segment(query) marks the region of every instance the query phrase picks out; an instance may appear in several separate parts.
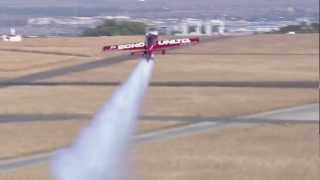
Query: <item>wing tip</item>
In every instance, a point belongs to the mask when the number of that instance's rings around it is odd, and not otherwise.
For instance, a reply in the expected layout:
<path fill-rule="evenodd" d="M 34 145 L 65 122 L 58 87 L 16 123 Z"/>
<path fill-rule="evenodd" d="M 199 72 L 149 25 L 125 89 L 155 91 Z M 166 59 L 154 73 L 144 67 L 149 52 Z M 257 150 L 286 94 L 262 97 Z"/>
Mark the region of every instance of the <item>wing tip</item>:
<path fill-rule="evenodd" d="M 200 38 L 198 37 L 197 37 L 190 38 L 191 41 L 195 43 L 199 43 L 200 42 Z"/>
<path fill-rule="evenodd" d="M 111 46 L 104 46 L 102 49 L 102 51 L 107 51 L 111 49 Z"/>

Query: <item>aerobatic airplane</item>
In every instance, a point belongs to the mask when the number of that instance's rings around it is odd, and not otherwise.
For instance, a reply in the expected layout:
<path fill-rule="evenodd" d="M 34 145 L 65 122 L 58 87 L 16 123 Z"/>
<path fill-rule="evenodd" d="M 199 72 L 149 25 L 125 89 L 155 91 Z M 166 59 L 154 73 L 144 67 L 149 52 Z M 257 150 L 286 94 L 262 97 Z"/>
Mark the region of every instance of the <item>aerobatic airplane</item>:
<path fill-rule="evenodd" d="M 182 46 L 192 45 L 200 42 L 200 38 L 186 38 L 167 40 L 158 40 L 159 34 L 157 31 L 152 31 L 147 33 L 146 32 L 145 41 L 145 42 L 132 43 L 128 44 L 116 45 L 107 46 L 103 47 L 103 51 L 120 51 L 122 50 L 131 52 L 131 55 L 142 55 L 148 60 L 146 61 L 153 60 L 155 54 L 157 53 L 166 54 L 166 49 L 170 48 L 174 48 Z"/>

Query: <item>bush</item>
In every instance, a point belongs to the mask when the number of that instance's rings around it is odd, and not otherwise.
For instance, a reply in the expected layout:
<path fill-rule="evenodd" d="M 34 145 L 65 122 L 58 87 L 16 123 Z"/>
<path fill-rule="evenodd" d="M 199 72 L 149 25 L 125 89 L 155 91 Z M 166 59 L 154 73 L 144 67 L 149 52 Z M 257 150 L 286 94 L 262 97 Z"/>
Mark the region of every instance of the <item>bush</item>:
<path fill-rule="evenodd" d="M 107 36 L 126 35 L 143 35 L 145 32 L 146 26 L 147 25 L 141 22 L 124 21 L 106 20 L 103 24 L 96 27 L 97 28 L 85 30 L 82 34 L 82 36 Z"/>

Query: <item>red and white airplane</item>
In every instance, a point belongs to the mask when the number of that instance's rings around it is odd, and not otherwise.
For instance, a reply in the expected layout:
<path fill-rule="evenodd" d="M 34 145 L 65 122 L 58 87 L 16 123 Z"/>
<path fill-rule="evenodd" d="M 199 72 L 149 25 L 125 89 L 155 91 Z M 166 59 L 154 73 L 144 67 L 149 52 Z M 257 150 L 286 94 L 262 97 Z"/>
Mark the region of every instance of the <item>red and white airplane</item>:
<path fill-rule="evenodd" d="M 196 44 L 200 42 L 200 40 L 198 37 L 194 38 L 186 38 L 167 40 L 159 40 L 159 33 L 156 31 L 151 31 L 146 34 L 145 38 L 145 42 L 141 42 L 128 44 L 116 45 L 107 46 L 103 47 L 103 51 L 130 51 L 132 56 L 133 55 L 140 54 L 144 56 L 147 60 L 147 61 L 152 60 L 153 60 L 154 56 L 154 54 L 160 53 L 162 54 L 166 54 L 166 49 L 170 48 L 174 48 L 178 47 L 191 45 Z"/>

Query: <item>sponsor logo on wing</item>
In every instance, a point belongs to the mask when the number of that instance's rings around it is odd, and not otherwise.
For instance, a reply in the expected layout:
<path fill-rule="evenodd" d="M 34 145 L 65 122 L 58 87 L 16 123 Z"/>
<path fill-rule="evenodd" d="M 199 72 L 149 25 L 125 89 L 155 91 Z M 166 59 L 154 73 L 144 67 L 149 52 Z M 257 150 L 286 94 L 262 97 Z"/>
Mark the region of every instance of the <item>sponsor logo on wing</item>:
<path fill-rule="evenodd" d="M 145 43 L 143 42 L 139 43 L 134 43 L 130 44 L 120 45 L 118 47 L 119 50 L 124 50 L 128 49 L 141 48 L 145 46 Z"/>
<path fill-rule="evenodd" d="M 179 39 L 169 40 L 162 40 L 158 41 L 158 45 L 162 46 L 169 45 L 176 45 L 183 44 L 187 44 L 191 43 L 191 40 L 187 38 L 183 39 Z"/>

